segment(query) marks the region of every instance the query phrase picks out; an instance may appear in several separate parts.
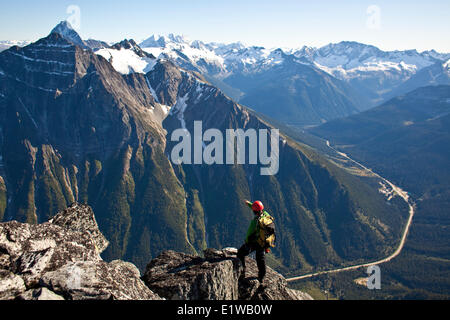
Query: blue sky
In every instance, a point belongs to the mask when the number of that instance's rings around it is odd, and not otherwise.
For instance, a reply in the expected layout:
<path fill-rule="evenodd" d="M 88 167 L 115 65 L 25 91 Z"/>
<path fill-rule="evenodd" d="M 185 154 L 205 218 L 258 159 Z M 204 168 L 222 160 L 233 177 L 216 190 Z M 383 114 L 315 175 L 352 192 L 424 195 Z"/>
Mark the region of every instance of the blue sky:
<path fill-rule="evenodd" d="M 267 47 L 300 47 L 305 45 L 318 47 L 332 42 L 355 41 L 374 45 L 385 50 L 393 50 L 416 49 L 420 51 L 432 49 L 442 52 L 450 52 L 450 0 L 407 1 L 347 0 L 342 1 L 262 0 L 146 0 L 111 0 L 107 1 L 99 0 L 34 0 L 0 0 L 0 40 L 36 40 L 48 34 L 59 21 L 67 19 L 80 22 L 78 30 L 83 39 L 91 38 L 109 41 L 117 41 L 127 38 L 132 38 L 139 42 L 153 34 L 183 34 L 190 38 L 210 42 L 214 41 L 227 43 L 239 41 L 249 45 L 259 45 Z M 67 12 L 70 5 L 75 5 L 81 11 L 78 16 L 75 11 Z"/>

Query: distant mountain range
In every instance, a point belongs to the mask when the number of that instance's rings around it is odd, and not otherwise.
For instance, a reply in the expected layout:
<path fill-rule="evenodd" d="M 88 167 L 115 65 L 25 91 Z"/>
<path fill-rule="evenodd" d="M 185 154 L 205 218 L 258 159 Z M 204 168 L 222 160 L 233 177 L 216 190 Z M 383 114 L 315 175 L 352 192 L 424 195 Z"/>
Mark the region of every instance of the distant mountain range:
<path fill-rule="evenodd" d="M 241 43 L 224 44 L 218 43 L 207 43 L 197 40 L 192 41 L 182 36 L 171 34 L 167 36 L 151 36 L 139 45 L 140 49 L 154 57 L 168 59 L 184 69 L 201 73 L 208 81 L 219 88 L 232 99 L 268 116 L 298 126 L 317 125 L 333 119 L 345 117 L 370 108 L 400 94 L 428 85 L 450 84 L 448 69 L 450 53 L 439 53 L 433 50 L 419 53 L 415 50 L 399 51 L 383 51 L 373 46 L 359 43 L 346 41 L 335 44 L 330 44 L 320 48 L 305 47 L 298 49 L 268 49 L 263 47 L 247 46 Z M 82 46 L 87 46 L 108 59 L 114 58 L 113 64 L 121 73 L 132 72 L 145 72 L 146 63 L 101 41 L 95 40 L 82 41 Z M 4 47 L 12 44 L 4 42 Z"/>
<path fill-rule="evenodd" d="M 177 62 L 180 66 L 207 74 L 238 90 L 241 94 L 233 97 L 238 100 L 248 94 L 246 91 L 247 81 L 237 81 L 236 78 L 243 74 L 248 78 L 252 75 L 252 79 L 263 76 L 268 70 L 278 69 L 279 79 L 284 79 L 281 66 L 286 65 L 286 69 L 290 70 L 293 62 L 321 70 L 350 85 L 358 93 L 349 96 L 358 97 L 359 109 L 368 109 L 394 96 L 406 87 L 411 90 L 422 86 L 440 84 L 450 84 L 448 75 L 440 77 L 436 76 L 431 79 L 412 80 L 417 73 L 427 68 L 435 68 L 448 62 L 450 58 L 450 53 L 439 53 L 433 50 L 420 53 L 415 50 L 397 51 L 383 51 L 373 46 L 359 43 L 346 41 L 335 44 L 330 44 L 320 48 L 304 47 L 300 49 L 268 49 L 261 47 L 248 47 L 240 43 L 229 44 L 205 43 L 198 41 L 190 41 L 180 36 L 170 35 L 166 37 L 157 37 L 153 36 L 140 44 L 144 49 L 158 57 L 165 57 Z M 302 111 L 306 101 L 295 97 L 298 107 Z M 253 99 L 249 98 L 251 107 L 259 111 L 257 102 L 252 107 Z M 223 90 L 229 89 L 224 86 Z"/>

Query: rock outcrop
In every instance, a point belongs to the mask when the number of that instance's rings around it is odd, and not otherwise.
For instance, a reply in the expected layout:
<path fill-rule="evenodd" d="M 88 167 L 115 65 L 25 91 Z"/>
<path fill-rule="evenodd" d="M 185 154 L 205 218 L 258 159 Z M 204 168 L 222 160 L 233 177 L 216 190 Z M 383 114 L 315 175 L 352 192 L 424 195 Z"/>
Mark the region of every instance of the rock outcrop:
<path fill-rule="evenodd" d="M 108 241 L 100 231 L 98 227 L 97 223 L 95 219 L 94 213 L 90 207 L 86 206 L 79 205 L 75 203 L 70 207 L 58 214 L 49 221 L 51 224 L 60 226 L 67 229 L 80 232 L 88 232 L 92 239 L 99 253 L 101 253 L 108 247 L 109 243 Z"/>
<path fill-rule="evenodd" d="M 257 272 L 256 261 L 247 257 L 247 277 L 241 277 L 241 267 L 234 248 L 219 250 L 209 249 L 204 251 L 204 258 L 173 251 L 166 251 L 149 263 L 143 278 L 135 265 L 118 260 L 107 263 L 99 255 L 108 247 L 108 242 L 99 229 L 92 209 L 86 205 L 74 204 L 43 224 L 37 225 L 25 224 L 14 221 L 0 224 L 0 300 L 161 300 L 165 299 L 176 300 L 297 300 L 312 299 L 309 295 L 288 288 L 286 280 L 279 274 L 268 267 L 267 276 L 263 287 L 256 278 Z"/>
<path fill-rule="evenodd" d="M 234 247 L 221 250 L 208 249 L 204 251 L 204 258 L 171 251 L 166 251 L 148 264 L 143 279 L 149 288 L 162 297 L 173 300 L 312 300 L 309 295 L 299 291 L 288 288 L 285 278 L 270 268 L 267 268 L 267 276 L 262 287 L 257 279 L 258 269 L 255 261 L 247 257 L 246 263 L 247 267 L 246 277 L 241 277 L 242 268 L 236 256 L 237 251 Z"/>
<path fill-rule="evenodd" d="M 139 270 L 132 264 L 121 261 L 106 262 L 101 259 L 100 253 L 107 248 L 108 242 L 99 230 L 91 207 L 75 204 L 66 210 L 60 213 L 48 222 L 40 225 L 23 224 L 14 221 L 0 224 L 0 299 L 53 300 L 65 299 L 72 300 L 101 299 L 134 300 L 149 300 L 160 299 L 160 297 L 147 288 L 140 278 Z"/>

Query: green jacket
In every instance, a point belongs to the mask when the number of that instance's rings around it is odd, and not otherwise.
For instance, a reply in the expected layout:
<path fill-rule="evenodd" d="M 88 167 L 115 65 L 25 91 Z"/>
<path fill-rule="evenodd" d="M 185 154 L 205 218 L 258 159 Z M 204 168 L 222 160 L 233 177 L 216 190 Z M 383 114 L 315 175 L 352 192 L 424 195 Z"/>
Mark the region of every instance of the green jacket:
<path fill-rule="evenodd" d="M 245 243 L 247 244 L 252 243 L 257 243 L 259 228 L 258 222 L 259 218 L 266 215 L 271 216 L 265 211 L 263 211 L 262 215 L 258 217 L 259 216 L 255 216 L 255 217 L 251 222 L 247 232 Z M 247 203 L 250 208 L 252 208 L 252 203 Z"/>

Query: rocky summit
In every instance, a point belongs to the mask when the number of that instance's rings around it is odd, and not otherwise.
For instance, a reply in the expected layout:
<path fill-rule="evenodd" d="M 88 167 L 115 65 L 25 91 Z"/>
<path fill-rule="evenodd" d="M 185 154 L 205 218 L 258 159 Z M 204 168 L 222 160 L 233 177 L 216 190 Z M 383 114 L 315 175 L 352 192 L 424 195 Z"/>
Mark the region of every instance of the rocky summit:
<path fill-rule="evenodd" d="M 308 294 L 288 288 L 286 280 L 279 274 L 268 267 L 267 279 L 262 287 L 256 279 L 257 269 L 256 262 L 248 257 L 247 277 L 241 277 L 240 263 L 236 257 L 237 250 L 233 248 L 219 250 L 209 249 L 204 252 L 204 257 L 189 255 L 172 251 L 166 251 L 149 263 L 143 278 L 135 265 L 119 260 L 105 262 L 99 255 L 108 247 L 108 242 L 99 229 L 92 209 L 88 206 L 75 203 L 45 223 L 38 225 L 25 224 L 14 221 L 0 224 L 0 300 L 175 300 L 299 300 L 312 299 Z"/>
<path fill-rule="evenodd" d="M 14 221 L 0 224 L 0 299 L 5 300 L 19 299 L 30 300 L 105 300 L 109 299 L 120 300 L 156 300 L 161 298 L 148 289 L 140 278 L 140 272 L 133 264 L 122 261 L 115 261 L 108 263 L 102 260 L 99 254 L 105 250 L 108 243 L 99 230 L 91 207 L 78 204 L 74 204 L 66 210 L 58 214 L 48 222 L 39 225 L 23 224 Z"/>
<path fill-rule="evenodd" d="M 147 266 L 143 279 L 152 291 L 167 299 L 178 300 L 313 300 L 308 294 L 288 288 L 285 278 L 275 271 L 268 267 L 266 278 L 262 286 L 257 279 L 258 271 L 255 260 L 246 257 L 246 275 L 242 277 L 242 269 L 236 255 L 238 250 L 232 247 L 221 250 L 208 249 L 204 251 L 204 258 L 171 251 L 165 251 Z"/>

